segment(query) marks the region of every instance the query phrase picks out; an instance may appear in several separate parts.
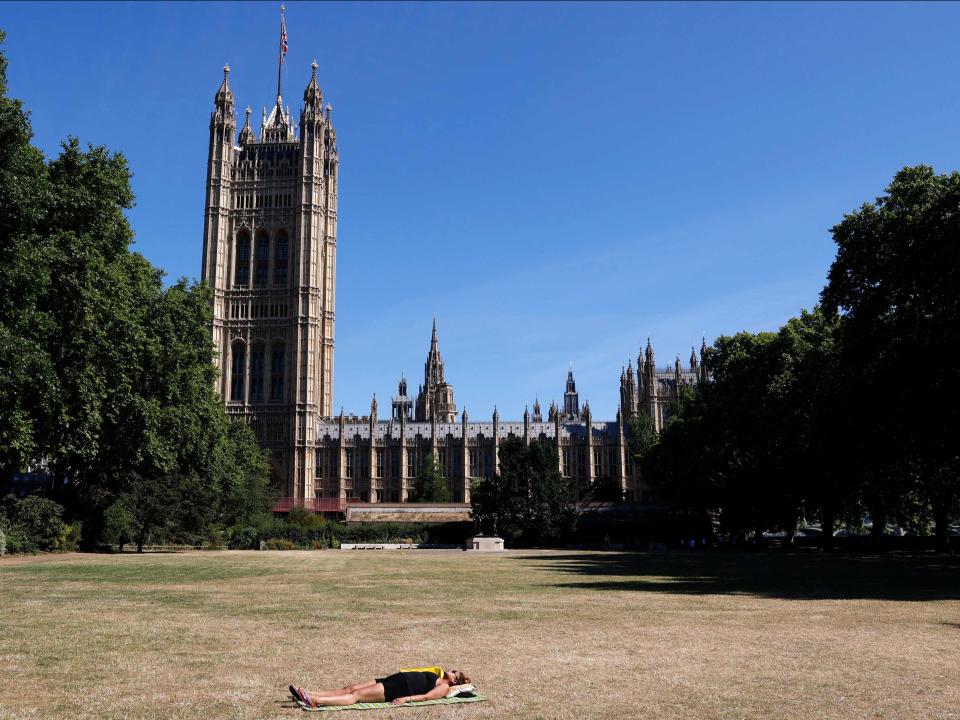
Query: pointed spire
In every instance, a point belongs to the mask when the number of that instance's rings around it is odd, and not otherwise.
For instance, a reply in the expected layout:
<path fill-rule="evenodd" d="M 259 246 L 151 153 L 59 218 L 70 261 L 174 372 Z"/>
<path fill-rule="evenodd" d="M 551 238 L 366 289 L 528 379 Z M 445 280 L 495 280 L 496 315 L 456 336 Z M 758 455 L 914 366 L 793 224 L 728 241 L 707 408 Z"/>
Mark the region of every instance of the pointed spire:
<path fill-rule="evenodd" d="M 229 85 L 229 77 L 230 69 L 229 65 L 224 65 L 223 70 L 224 75 L 222 83 L 219 87 L 215 96 L 215 104 L 222 117 L 227 116 L 232 117 L 234 99 L 232 91 Z"/>
<path fill-rule="evenodd" d="M 317 72 L 318 66 L 315 59 L 311 65 L 311 78 L 306 88 L 305 88 L 303 97 L 305 106 L 310 106 L 314 112 L 319 113 L 322 106 L 322 91 L 318 83 Z"/>
<path fill-rule="evenodd" d="M 251 126 L 251 116 L 252 110 L 248 105 L 245 111 L 245 124 L 240 134 L 239 141 L 241 144 L 245 144 L 255 142 L 256 138 Z"/>

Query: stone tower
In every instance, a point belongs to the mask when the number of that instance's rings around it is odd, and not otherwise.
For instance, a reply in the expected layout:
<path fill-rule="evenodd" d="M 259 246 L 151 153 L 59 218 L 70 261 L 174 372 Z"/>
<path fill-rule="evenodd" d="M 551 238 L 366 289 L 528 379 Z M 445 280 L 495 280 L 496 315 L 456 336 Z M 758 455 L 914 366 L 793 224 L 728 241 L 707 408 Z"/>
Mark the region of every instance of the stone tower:
<path fill-rule="evenodd" d="M 310 80 L 304 92 L 298 135 L 289 110 L 283 106 L 279 74 L 276 100 L 269 114 L 264 110 L 259 136 L 252 129 L 248 107 L 244 126 L 237 137 L 233 94 L 229 86 L 229 67 L 225 67 L 210 123 L 202 268 L 202 278 L 213 291 L 212 337 L 217 351 L 218 389 L 231 416 L 249 421 L 262 445 L 270 451 L 272 471 L 283 496 L 311 499 L 314 495 L 315 430 L 318 418 L 332 416 L 336 241 L 339 160 L 330 106 L 325 107 L 314 61 Z M 286 51 L 286 33 L 281 39 L 281 64 Z"/>
<path fill-rule="evenodd" d="M 632 361 L 628 361 L 628 365 L 627 369 L 622 371 L 620 382 L 620 404 L 622 420 L 627 421 L 636 416 L 638 408 L 637 393 L 637 386 L 632 365 Z"/>
<path fill-rule="evenodd" d="M 433 421 L 449 423 L 456 422 L 456 408 L 452 386 L 445 381 L 444 364 L 439 351 L 436 324 L 435 318 L 433 324 L 431 342 L 424 370 L 424 383 L 420 386 L 416 402 L 416 420 L 422 422 Z"/>

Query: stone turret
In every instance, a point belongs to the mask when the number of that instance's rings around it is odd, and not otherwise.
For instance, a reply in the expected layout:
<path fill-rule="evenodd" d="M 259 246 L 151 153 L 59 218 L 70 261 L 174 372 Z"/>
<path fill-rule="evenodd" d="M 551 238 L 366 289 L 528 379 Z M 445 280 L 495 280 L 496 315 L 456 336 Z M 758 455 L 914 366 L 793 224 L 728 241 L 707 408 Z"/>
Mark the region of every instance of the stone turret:
<path fill-rule="evenodd" d="M 581 414 L 576 386 L 571 365 L 568 373 L 564 395 L 564 404 L 563 415 L 565 420 L 578 420 Z"/>

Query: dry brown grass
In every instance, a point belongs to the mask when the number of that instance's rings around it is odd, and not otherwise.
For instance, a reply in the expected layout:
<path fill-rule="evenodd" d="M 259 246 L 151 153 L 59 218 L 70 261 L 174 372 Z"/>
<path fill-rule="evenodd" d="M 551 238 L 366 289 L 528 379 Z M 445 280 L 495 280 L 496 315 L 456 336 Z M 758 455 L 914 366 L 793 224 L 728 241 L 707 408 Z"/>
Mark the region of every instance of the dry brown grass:
<path fill-rule="evenodd" d="M 0 560 L 0 718 L 308 718 L 285 701 L 289 682 L 316 688 L 337 685 L 412 664 L 436 663 L 464 668 L 491 700 L 477 704 L 370 711 L 361 718 L 678 718 L 960 718 L 960 586 L 957 563 L 778 556 L 662 555 L 542 551 L 484 555 L 437 551 L 326 551 L 318 552 L 230 552 L 108 556 L 69 555 Z"/>

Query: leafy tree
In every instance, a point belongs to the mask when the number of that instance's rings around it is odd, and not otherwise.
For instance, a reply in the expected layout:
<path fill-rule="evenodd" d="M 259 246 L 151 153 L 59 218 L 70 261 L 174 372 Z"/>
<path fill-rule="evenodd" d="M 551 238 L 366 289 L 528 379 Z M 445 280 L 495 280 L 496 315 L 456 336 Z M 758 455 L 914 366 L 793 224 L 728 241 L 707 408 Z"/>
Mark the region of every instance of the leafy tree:
<path fill-rule="evenodd" d="M 109 544 L 118 546 L 118 551 L 122 553 L 125 545 L 133 540 L 133 517 L 123 503 L 118 501 L 109 506 L 104 513 L 104 527 L 102 535 L 103 541 Z"/>
<path fill-rule="evenodd" d="M 820 515 L 823 549 L 831 549 L 834 523 L 839 515 L 855 512 L 858 517 L 860 513 L 854 489 L 861 472 L 851 461 L 851 441 L 854 437 L 847 409 L 849 378 L 841 364 L 836 348 L 839 317 L 818 307 L 811 311 L 802 311 L 799 317 L 790 319 L 778 332 L 776 346 L 780 362 L 768 385 L 768 399 L 776 432 L 774 451 L 778 459 L 782 498 L 783 520 L 777 525 L 786 530 L 791 541 L 800 515 L 815 512 Z"/>
<path fill-rule="evenodd" d="M 269 468 L 265 451 L 259 446 L 251 428 L 241 421 L 229 421 L 216 445 L 213 465 L 219 492 L 219 509 L 217 521 L 227 526 L 253 522 L 272 507 L 277 494 L 277 488 L 270 483 Z"/>
<path fill-rule="evenodd" d="M 574 531 L 577 517 L 576 491 L 571 482 L 560 474 L 556 448 L 551 444 L 536 439 L 528 444 L 517 438 L 508 438 L 499 445 L 499 472 L 496 477 L 476 482 L 471 498 L 474 516 L 484 530 L 491 529 L 495 533 L 509 535 L 514 541 L 529 544 L 555 544 Z"/>
<path fill-rule="evenodd" d="M 451 496 L 446 480 L 443 476 L 435 456 L 431 453 L 425 459 L 415 480 L 412 502 L 450 502 Z"/>
<path fill-rule="evenodd" d="M 477 478 L 472 481 L 471 494 L 471 512 L 478 530 L 489 534 L 500 535 L 501 518 L 507 516 L 509 512 L 509 494 L 506 490 L 506 486 L 500 474 L 489 478 L 485 477 Z"/>
<path fill-rule="evenodd" d="M 936 174 L 930 166 L 920 166 L 901 169 L 886 190 L 886 194 L 850 213 L 831 230 L 838 250 L 821 297 L 825 308 L 842 313 L 845 361 L 859 373 L 864 393 L 879 398 L 888 412 L 872 416 L 883 422 L 868 425 L 875 434 L 881 430 L 886 448 L 885 458 L 909 459 L 916 469 L 919 486 L 933 510 L 939 547 L 946 549 L 949 515 L 960 510 L 960 450 L 954 429 L 960 420 L 960 377 L 955 368 L 955 352 L 960 343 L 960 242 L 960 173 Z M 935 399 L 938 412 L 930 412 L 931 398 Z"/>
<path fill-rule="evenodd" d="M 69 504 L 70 514 L 85 517 L 85 541 L 92 546 L 105 526 L 104 510 L 122 500 L 136 526 L 141 547 L 149 532 L 163 526 L 180 533 L 201 533 L 207 523 L 237 523 L 270 508 L 267 464 L 249 429 L 231 424 L 214 390 L 213 348 L 209 332 L 211 298 L 208 288 L 183 280 L 164 290 L 163 273 L 129 248 L 134 236 L 124 213 L 133 205 L 129 168 L 123 156 L 101 147 L 82 147 L 76 138 L 67 139 L 58 156 L 48 162 L 30 144 L 31 128 L 19 102 L 6 97 L 6 59 L 0 54 L 0 406 L 0 487 L 22 468 L 43 461 L 53 470 L 59 499 Z"/>
<path fill-rule="evenodd" d="M 841 461 L 846 450 L 838 424 L 838 381 L 835 339 L 838 320 L 818 308 L 790 320 L 778 333 L 743 333 L 718 339 L 705 358 L 713 380 L 699 387 L 661 434 L 660 442 L 641 460 L 641 468 L 660 497 L 691 516 L 695 524 L 706 524 L 708 517 L 717 517 L 725 531 L 741 536 L 774 528 L 783 529 L 791 539 L 802 513 L 821 513 L 827 528 L 850 506 L 852 493 L 846 486 L 851 469 Z"/>
<path fill-rule="evenodd" d="M 4 409 L 0 416 L 0 490 L 9 483 L 10 476 L 41 456 L 44 450 L 38 437 L 53 418 L 56 380 L 45 346 L 52 329 L 49 321 L 36 305 L 50 281 L 48 262 L 49 250 L 37 229 L 46 201 L 47 168 L 41 152 L 30 144 L 32 130 L 21 102 L 7 97 L 7 59 L 0 52 L 0 406 Z M 0 44 L 6 35 L 0 30 Z"/>

